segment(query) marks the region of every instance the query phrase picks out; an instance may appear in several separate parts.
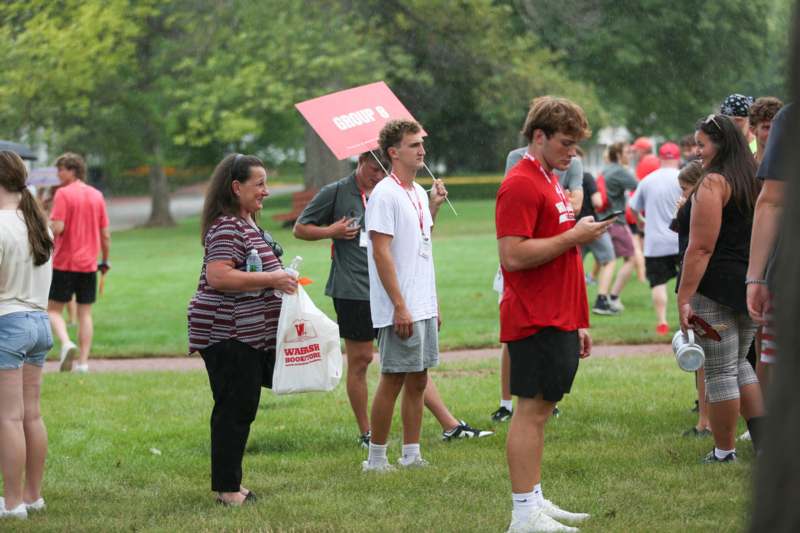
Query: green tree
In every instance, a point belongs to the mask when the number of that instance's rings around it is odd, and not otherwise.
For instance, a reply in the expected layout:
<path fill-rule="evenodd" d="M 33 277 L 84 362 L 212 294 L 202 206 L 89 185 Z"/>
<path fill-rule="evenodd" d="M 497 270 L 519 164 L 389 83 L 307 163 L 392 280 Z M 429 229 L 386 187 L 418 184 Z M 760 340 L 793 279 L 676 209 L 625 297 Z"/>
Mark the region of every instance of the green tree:
<path fill-rule="evenodd" d="M 536 35 L 549 47 L 560 52 L 560 61 L 574 77 L 591 82 L 615 119 L 637 132 L 658 132 L 672 137 L 690 130 L 697 119 L 712 110 L 730 93 L 743 92 L 749 87 L 757 93 L 755 83 L 760 66 L 768 60 L 767 37 L 769 32 L 768 19 L 773 3 L 769 0 L 735 0 L 698 4 L 690 0 L 665 1 L 661 0 L 620 1 L 614 0 L 562 0 L 556 10 L 545 0 L 514 0 L 513 4 L 530 32 Z"/>
<path fill-rule="evenodd" d="M 443 0 L 423 0 L 387 1 L 363 0 L 359 12 L 368 13 L 376 32 L 383 38 L 384 55 L 389 66 L 388 80 L 406 106 L 424 125 L 430 136 L 426 143 L 431 159 L 444 163 L 448 172 L 463 170 L 496 170 L 501 167 L 508 150 L 519 145 L 519 131 L 532 98 L 546 94 L 555 94 L 572 98 L 586 108 L 595 127 L 604 121 L 604 116 L 591 84 L 568 78 L 558 63 L 559 56 L 541 45 L 533 35 L 515 30 L 513 8 L 488 0 L 466 0 L 456 3 Z M 407 76 L 406 71 L 396 69 L 394 61 L 398 56 L 406 60 L 411 57 L 414 75 Z"/>

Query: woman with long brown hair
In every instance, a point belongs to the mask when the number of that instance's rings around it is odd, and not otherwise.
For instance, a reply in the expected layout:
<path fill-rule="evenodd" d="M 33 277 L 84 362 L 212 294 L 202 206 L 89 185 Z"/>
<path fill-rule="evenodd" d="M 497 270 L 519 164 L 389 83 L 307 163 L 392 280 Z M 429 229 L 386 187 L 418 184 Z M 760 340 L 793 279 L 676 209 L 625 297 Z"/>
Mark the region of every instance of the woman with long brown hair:
<path fill-rule="evenodd" d="M 206 197 L 202 218 L 202 236 L 205 252 L 198 288 L 188 308 L 189 352 L 199 352 L 205 363 L 214 400 L 211 422 L 211 486 L 221 504 L 235 506 L 255 501 L 255 494 L 241 486 L 243 455 L 251 424 L 257 412 L 262 384 L 269 386 L 271 373 L 274 366 L 277 326 L 281 303 L 275 292 L 293 293 L 298 285 L 294 276 L 283 270 L 280 258 L 283 252 L 279 244 L 256 224 L 256 217 L 268 192 L 264 164 L 255 156 L 232 154 L 222 160 L 214 170 Z M 261 268 L 247 269 L 250 256 L 252 264 L 259 264 Z"/>
<path fill-rule="evenodd" d="M 44 509 L 41 488 L 47 450 L 47 434 L 40 412 L 40 394 L 44 359 L 53 343 L 47 311 L 48 296 L 52 273 L 52 257 L 53 242 L 44 214 L 26 185 L 27 171 L 21 158 L 12 151 L 0 151 L 0 339 L 0 465 L 4 486 L 4 497 L 0 499 L 0 517 L 26 519 L 29 511 Z"/>
<path fill-rule="evenodd" d="M 678 212 L 678 230 L 681 243 L 685 248 L 677 298 L 681 329 L 693 328 L 693 317 L 697 315 L 718 332 L 722 340 L 716 341 L 707 336 L 697 338 L 705 353 L 705 381 L 708 412 L 715 447 L 704 459 L 704 463 L 735 461 L 735 431 L 739 413 L 746 419 L 755 447 L 759 444 L 760 418 L 763 414 L 763 403 L 758 379 L 746 358 L 757 327 L 748 315 L 746 304 L 746 275 L 754 206 L 760 186 L 755 177 L 756 163 L 741 132 L 730 119 L 722 115 L 711 115 L 698 124 L 695 135 L 698 154 L 702 162 L 703 174 L 685 205 Z"/>

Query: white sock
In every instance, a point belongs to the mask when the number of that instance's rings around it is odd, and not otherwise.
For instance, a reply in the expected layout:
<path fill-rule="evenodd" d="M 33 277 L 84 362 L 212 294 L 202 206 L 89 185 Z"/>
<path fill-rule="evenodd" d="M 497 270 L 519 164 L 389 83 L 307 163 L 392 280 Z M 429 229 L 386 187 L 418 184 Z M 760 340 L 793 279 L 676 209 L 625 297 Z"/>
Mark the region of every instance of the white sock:
<path fill-rule="evenodd" d="M 527 520 L 533 513 L 534 509 L 536 508 L 534 491 L 527 493 L 512 493 L 513 508 L 512 511 L 512 519 L 523 522 Z"/>
<path fill-rule="evenodd" d="M 420 447 L 420 443 L 414 443 L 410 444 L 403 444 L 402 449 L 402 456 L 404 460 L 410 461 L 418 457 L 421 457 Z"/>
<path fill-rule="evenodd" d="M 715 447 L 714 450 L 715 457 L 720 460 L 724 459 L 726 457 L 730 454 L 735 452 L 735 448 L 731 450 L 722 450 L 718 448 Z"/>
<path fill-rule="evenodd" d="M 500 406 L 505 408 L 510 411 L 513 411 L 513 401 L 509 399 L 510 400 L 502 400 L 501 398 L 500 405 Z"/>
<path fill-rule="evenodd" d="M 369 446 L 368 463 L 371 465 L 382 465 L 387 463 L 387 450 L 388 444 L 381 445 L 375 444 L 370 441 Z"/>
<path fill-rule="evenodd" d="M 543 492 L 541 487 L 541 483 L 537 483 L 534 487 L 532 494 L 533 494 L 534 498 L 535 505 L 539 506 L 544 504 L 544 499 Z"/>

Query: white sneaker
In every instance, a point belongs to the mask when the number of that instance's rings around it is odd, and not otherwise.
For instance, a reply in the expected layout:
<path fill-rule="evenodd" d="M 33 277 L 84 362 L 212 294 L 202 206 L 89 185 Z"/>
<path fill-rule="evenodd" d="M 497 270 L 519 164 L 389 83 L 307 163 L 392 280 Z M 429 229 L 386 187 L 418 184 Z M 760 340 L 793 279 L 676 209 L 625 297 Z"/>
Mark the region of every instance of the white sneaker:
<path fill-rule="evenodd" d="M 71 341 L 69 341 L 62 345 L 60 353 L 60 363 L 59 370 L 62 372 L 67 372 L 72 370 L 74 358 L 78 355 L 78 348 L 76 344 Z"/>
<path fill-rule="evenodd" d="M 578 532 L 579 528 L 563 525 L 544 513 L 543 507 L 535 510 L 531 516 L 526 521 L 515 520 L 512 513 L 512 521 L 506 533 L 537 533 L 560 532 Z"/>
<path fill-rule="evenodd" d="M 392 465 L 387 462 L 383 464 L 374 465 L 370 464 L 368 460 L 362 461 L 362 472 L 369 472 L 386 473 L 391 472 L 397 469 Z"/>
<path fill-rule="evenodd" d="M 19 519 L 23 520 L 28 518 L 27 510 L 24 503 L 20 503 L 16 508 L 9 510 L 5 509 L 5 504 L 4 501 L 1 509 L 0 507 L 0 518 L 12 518 Z"/>
<path fill-rule="evenodd" d="M 749 430 L 740 435 L 737 440 L 742 441 L 751 441 L 752 439 Z"/>
<path fill-rule="evenodd" d="M 86 364 L 75 364 L 73 370 L 73 372 L 78 373 L 84 373 L 84 374 L 89 372 L 89 367 L 88 363 Z"/>
<path fill-rule="evenodd" d="M 407 459 L 403 457 L 399 457 L 397 462 L 399 467 L 407 469 L 418 468 L 422 468 L 430 466 L 430 463 L 421 457 L 422 456 L 417 455 L 410 459 Z"/>
<path fill-rule="evenodd" d="M 35 511 L 43 511 L 46 507 L 44 499 L 40 497 L 40 498 L 35 501 L 31 503 L 26 503 L 26 508 L 28 512 Z"/>
<path fill-rule="evenodd" d="M 611 299 L 609 296 L 608 300 L 608 304 L 610 309 L 618 313 L 624 311 L 625 307 L 622 303 L 621 298 Z"/>
<path fill-rule="evenodd" d="M 557 520 L 569 522 L 581 522 L 590 518 L 590 515 L 586 513 L 576 513 L 567 511 L 560 508 L 550 501 L 545 499 L 542 506 L 543 512 L 550 517 Z"/>

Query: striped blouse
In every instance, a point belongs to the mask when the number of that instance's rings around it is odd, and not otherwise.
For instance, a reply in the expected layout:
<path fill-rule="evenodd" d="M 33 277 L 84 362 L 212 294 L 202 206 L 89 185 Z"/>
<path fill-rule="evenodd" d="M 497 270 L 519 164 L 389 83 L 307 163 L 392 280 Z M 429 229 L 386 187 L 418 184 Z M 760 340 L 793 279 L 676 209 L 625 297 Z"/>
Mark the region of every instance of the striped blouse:
<path fill-rule="evenodd" d="M 232 216 L 221 216 L 212 224 L 205 238 L 205 255 L 197 289 L 188 306 L 188 330 L 190 354 L 222 341 L 232 339 L 245 343 L 258 350 L 267 350 L 275 347 L 277 325 L 282 301 L 274 295 L 274 290 L 270 288 L 256 292 L 222 292 L 211 287 L 207 282 L 206 273 L 207 266 L 210 262 L 224 260 L 233 261 L 237 270 L 246 271 L 246 259 L 252 249 L 256 249 L 261 259 L 263 271 L 274 271 L 282 268 L 281 262 L 259 232 L 242 219 Z"/>

